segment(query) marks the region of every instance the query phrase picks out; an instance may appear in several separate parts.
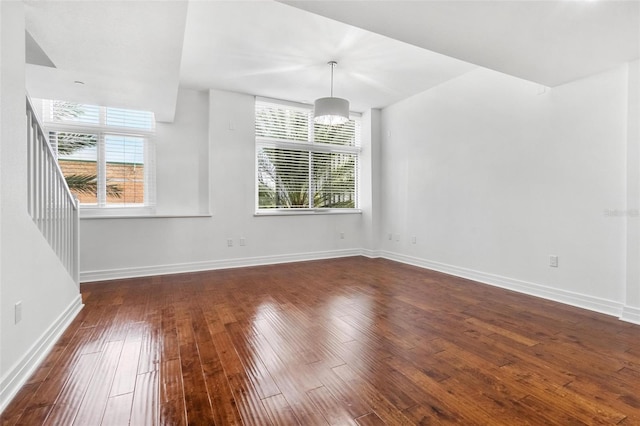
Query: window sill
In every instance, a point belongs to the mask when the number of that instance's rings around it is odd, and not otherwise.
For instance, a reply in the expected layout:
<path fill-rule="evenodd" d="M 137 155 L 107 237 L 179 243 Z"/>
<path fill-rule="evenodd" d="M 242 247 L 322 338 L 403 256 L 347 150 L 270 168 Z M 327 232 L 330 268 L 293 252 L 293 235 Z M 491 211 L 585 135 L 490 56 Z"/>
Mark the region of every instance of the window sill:
<path fill-rule="evenodd" d="M 123 214 L 121 215 L 104 215 L 100 216 L 96 215 L 92 216 L 86 216 L 79 218 L 82 220 L 105 219 L 158 219 L 181 218 L 210 218 L 214 216 L 210 214 L 187 214 L 165 215 L 167 214 L 159 215 L 154 215 L 150 214 L 144 215 L 129 215 Z"/>
<path fill-rule="evenodd" d="M 362 214 L 362 209 L 269 209 L 267 210 L 259 210 L 254 213 L 254 217 L 265 216 L 292 216 L 319 215 L 352 214 Z"/>
<path fill-rule="evenodd" d="M 156 214 L 154 207 L 122 208 L 102 208 L 80 207 L 80 220 L 105 219 L 135 219 L 188 218 L 203 218 L 212 217 L 211 213 L 183 214 Z"/>

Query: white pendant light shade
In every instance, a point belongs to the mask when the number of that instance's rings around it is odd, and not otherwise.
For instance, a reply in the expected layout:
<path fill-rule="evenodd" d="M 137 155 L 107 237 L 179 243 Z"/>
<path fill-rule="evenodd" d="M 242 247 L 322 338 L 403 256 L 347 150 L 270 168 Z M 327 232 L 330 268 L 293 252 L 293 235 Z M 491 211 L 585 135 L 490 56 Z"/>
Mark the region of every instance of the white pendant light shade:
<path fill-rule="evenodd" d="M 327 64 L 331 66 L 331 91 L 330 97 L 325 97 L 317 99 L 314 104 L 314 122 L 319 124 L 332 126 L 344 124 L 349 121 L 349 101 L 342 98 L 333 97 L 333 71 L 337 64 L 335 61 L 331 61 Z"/>
<path fill-rule="evenodd" d="M 319 124 L 334 126 L 343 124 L 349 121 L 349 101 L 343 98 L 331 97 L 324 97 L 316 100 L 314 104 L 314 121 Z"/>

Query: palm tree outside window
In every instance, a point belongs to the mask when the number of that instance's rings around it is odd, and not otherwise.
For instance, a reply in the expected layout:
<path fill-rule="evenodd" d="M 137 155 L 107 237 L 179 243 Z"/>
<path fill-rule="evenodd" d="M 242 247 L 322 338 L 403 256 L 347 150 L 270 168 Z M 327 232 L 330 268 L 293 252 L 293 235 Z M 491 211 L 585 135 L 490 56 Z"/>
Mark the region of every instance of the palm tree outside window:
<path fill-rule="evenodd" d="M 58 162 L 72 193 L 78 197 L 81 207 L 90 208 L 152 206 L 154 197 L 153 136 L 155 125 L 153 113 L 142 111 L 82 104 L 55 100 L 42 100 L 42 116 L 53 151 L 57 154 Z"/>
<path fill-rule="evenodd" d="M 358 166 L 360 151 L 360 118 L 354 115 L 347 123 L 337 126 L 320 125 L 313 122 L 311 106 L 278 101 L 257 99 L 255 108 L 256 120 L 256 195 L 257 213 L 304 211 L 345 211 L 358 209 Z"/>

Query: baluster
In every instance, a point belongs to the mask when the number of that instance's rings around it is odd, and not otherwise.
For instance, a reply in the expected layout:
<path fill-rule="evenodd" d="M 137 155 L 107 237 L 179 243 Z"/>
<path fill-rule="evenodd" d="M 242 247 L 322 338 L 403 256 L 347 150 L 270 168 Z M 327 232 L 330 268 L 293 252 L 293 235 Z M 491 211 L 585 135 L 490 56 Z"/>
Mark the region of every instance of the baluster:
<path fill-rule="evenodd" d="M 41 174 L 40 161 L 40 150 L 37 139 L 33 140 L 34 158 L 33 170 L 34 174 L 34 214 L 33 218 L 37 226 L 39 227 L 40 207 L 39 193 L 40 189 L 40 178 Z"/>
<path fill-rule="evenodd" d="M 61 186 L 61 227 L 64 231 L 62 234 L 62 243 L 61 258 L 65 266 L 69 271 L 69 266 L 67 262 L 68 234 L 69 228 L 67 218 L 67 213 L 68 204 L 67 200 L 65 196 L 64 186 Z"/>
<path fill-rule="evenodd" d="M 44 229 L 44 235 L 48 242 L 51 241 L 49 233 L 50 228 L 49 223 L 49 216 L 50 212 L 49 208 L 50 194 L 50 178 L 49 159 L 46 151 L 46 147 L 43 147 L 44 157 L 43 155 L 44 165 L 44 183 L 43 187 L 44 203 L 44 219 L 43 223 Z"/>
<path fill-rule="evenodd" d="M 40 171 L 39 182 L 38 196 L 39 200 L 39 209 L 40 209 L 38 225 L 42 233 L 46 236 L 45 231 L 44 221 L 45 217 L 45 179 L 46 165 L 44 160 L 45 156 L 45 149 L 38 137 L 38 147 L 40 155 L 39 162 L 38 166 Z"/>
<path fill-rule="evenodd" d="M 61 211 L 61 207 L 60 203 L 62 198 L 61 197 L 61 186 L 60 177 L 55 172 L 54 177 L 56 189 L 55 194 L 55 199 L 54 203 L 55 207 L 55 235 L 56 233 L 55 242 L 55 250 L 58 257 L 62 259 L 61 255 L 62 251 L 61 247 L 62 239 Z M 54 167 L 55 165 L 55 159 L 54 161 Z"/>
<path fill-rule="evenodd" d="M 31 111 L 27 109 L 27 118 L 26 116 L 27 124 L 27 192 L 28 190 L 27 199 L 27 205 L 28 213 L 33 217 L 32 202 L 32 172 L 33 168 L 32 167 L 31 157 L 32 149 L 32 116 Z M 28 102 L 26 107 L 28 108 Z"/>
<path fill-rule="evenodd" d="M 73 246 L 74 256 L 73 254 L 74 267 L 73 267 L 75 282 L 79 283 L 80 252 L 79 248 L 80 242 L 79 215 L 79 203 L 77 199 L 73 201 L 75 207 L 73 211 L 74 212 L 73 225 L 73 233 L 74 239 Z"/>

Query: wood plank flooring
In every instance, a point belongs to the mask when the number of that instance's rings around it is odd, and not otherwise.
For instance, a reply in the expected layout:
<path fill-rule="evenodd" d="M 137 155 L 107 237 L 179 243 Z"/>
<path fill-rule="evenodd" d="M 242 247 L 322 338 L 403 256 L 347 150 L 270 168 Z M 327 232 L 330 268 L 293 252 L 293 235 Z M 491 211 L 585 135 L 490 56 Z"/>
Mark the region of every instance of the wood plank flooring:
<path fill-rule="evenodd" d="M 314 425 L 385 425 L 440 424 L 487 425 L 586 425 L 603 424 L 640 425 L 640 326 L 588 311 L 385 260 L 355 257 L 339 259 L 83 284 L 81 288 L 85 307 L 32 377 L 0 417 L 2 425 Z"/>

